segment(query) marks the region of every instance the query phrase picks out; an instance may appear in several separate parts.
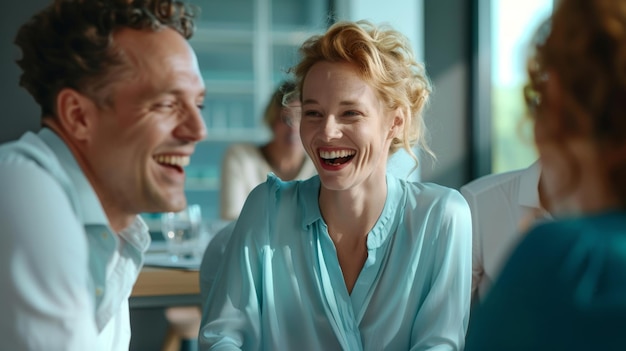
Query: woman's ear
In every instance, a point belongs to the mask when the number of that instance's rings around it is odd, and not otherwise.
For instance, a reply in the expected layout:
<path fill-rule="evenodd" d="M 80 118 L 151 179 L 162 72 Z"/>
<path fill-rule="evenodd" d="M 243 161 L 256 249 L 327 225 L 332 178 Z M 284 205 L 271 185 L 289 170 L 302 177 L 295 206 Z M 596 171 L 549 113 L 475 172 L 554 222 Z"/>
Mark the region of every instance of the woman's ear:
<path fill-rule="evenodd" d="M 88 141 L 95 126 L 94 116 L 97 109 L 93 101 L 75 90 L 68 88 L 63 88 L 57 95 L 56 106 L 58 122 L 67 135 L 78 141 Z"/>
<path fill-rule="evenodd" d="M 404 127 L 405 118 L 405 114 L 403 110 L 399 107 L 393 111 L 393 113 L 392 122 L 388 137 L 391 139 L 398 137 L 401 134 Z"/>
<path fill-rule="evenodd" d="M 560 118 L 562 118 L 563 99 L 561 82 L 559 78 L 554 71 L 548 72 L 548 77 L 545 83 L 546 85 L 546 92 L 547 111 L 551 114 Z"/>
<path fill-rule="evenodd" d="M 560 131 L 566 122 L 565 118 L 563 102 L 563 95 L 560 80 L 553 70 L 547 73 L 547 78 L 545 82 L 545 89 L 543 93 L 542 102 L 543 107 L 539 115 L 535 118 L 534 127 L 534 136 L 537 143 L 548 141 L 550 141 L 555 131 Z"/>

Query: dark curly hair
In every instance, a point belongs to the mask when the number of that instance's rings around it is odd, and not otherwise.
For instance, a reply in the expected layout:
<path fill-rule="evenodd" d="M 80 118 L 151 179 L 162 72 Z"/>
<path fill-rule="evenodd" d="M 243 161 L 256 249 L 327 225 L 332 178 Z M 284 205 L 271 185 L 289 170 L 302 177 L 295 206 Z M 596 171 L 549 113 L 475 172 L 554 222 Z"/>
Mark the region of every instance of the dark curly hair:
<path fill-rule="evenodd" d="M 16 61 L 23 71 L 19 83 L 30 93 L 41 108 L 42 117 L 55 116 L 55 99 L 59 91 L 64 88 L 72 88 L 92 98 L 100 106 L 109 102 L 107 94 L 103 94 L 103 89 L 117 78 L 113 70 L 123 68 L 122 53 L 113 46 L 113 34 L 121 28 L 146 29 L 156 31 L 166 27 L 174 29 L 188 40 L 194 32 L 194 9 L 181 1 L 171 0 L 54 0 L 56 1 L 34 16 L 20 28 L 14 42 L 22 50 L 22 58 Z"/>
<path fill-rule="evenodd" d="M 542 121 L 542 133 L 558 144 L 562 144 L 571 137 L 584 137 L 594 142 L 611 187 L 621 200 L 622 207 L 626 208 L 626 10 L 623 1 L 610 0 L 561 0 L 551 19 L 539 29 L 548 32 L 547 36 L 540 34 L 528 64 L 529 82 L 525 89 L 525 97 L 531 119 Z M 564 118 L 554 118 L 546 110 L 546 83 L 552 73 L 558 78 L 562 92 L 564 111 Z M 569 157 L 573 175 L 578 173 L 573 158 Z M 575 178 L 568 187 L 573 188 L 580 179 Z"/>

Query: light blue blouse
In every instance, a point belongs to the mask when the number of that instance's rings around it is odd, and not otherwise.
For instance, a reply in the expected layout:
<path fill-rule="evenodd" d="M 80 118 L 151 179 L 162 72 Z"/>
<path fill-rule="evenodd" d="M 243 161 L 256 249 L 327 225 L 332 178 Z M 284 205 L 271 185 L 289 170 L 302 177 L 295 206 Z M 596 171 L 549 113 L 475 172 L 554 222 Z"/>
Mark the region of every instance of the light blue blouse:
<path fill-rule="evenodd" d="M 283 182 L 271 174 L 267 182 L 259 186 L 250 194 L 235 227 L 204 309 L 199 341 L 202 350 L 462 350 L 469 316 L 471 275 L 471 218 L 467 203 L 457 191 L 433 184 L 411 183 L 387 175 L 388 194 L 381 216 L 367 237 L 368 257 L 351 293 L 347 291 L 334 246 L 320 212 L 318 202 L 320 179 L 316 176 L 305 181 Z"/>

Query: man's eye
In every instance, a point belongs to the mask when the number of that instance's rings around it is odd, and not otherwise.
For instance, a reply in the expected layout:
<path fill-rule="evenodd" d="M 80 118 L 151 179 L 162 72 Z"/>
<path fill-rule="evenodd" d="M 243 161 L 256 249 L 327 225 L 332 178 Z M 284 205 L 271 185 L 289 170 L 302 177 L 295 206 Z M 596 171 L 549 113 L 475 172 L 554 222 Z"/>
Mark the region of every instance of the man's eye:
<path fill-rule="evenodd" d="M 322 115 L 317 111 L 313 110 L 306 110 L 308 111 L 304 111 L 303 116 L 312 117 L 318 117 Z"/>
<path fill-rule="evenodd" d="M 154 105 L 155 110 L 156 109 L 171 109 L 175 107 L 175 103 L 173 102 L 161 102 Z"/>

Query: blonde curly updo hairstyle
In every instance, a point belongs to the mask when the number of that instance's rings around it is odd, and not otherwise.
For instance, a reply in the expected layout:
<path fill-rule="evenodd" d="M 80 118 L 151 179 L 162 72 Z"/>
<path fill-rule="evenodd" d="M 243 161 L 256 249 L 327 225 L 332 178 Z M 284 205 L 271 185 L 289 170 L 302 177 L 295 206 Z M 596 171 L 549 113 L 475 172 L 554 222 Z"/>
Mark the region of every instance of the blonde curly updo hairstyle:
<path fill-rule="evenodd" d="M 377 26 L 368 21 L 362 20 L 356 22 L 344 21 L 338 22 L 331 26 L 325 34 L 313 36 L 304 42 L 300 49 L 301 60 L 292 70 L 296 78 L 298 88 L 301 92 L 304 78 L 313 65 L 322 61 L 348 63 L 356 66 L 361 78 L 373 87 L 386 106 L 390 110 L 400 109 L 404 115 L 404 127 L 401 135 L 393 139 L 389 152 L 391 155 L 403 147 L 415 161 L 417 167 L 418 160 L 412 148 L 416 144 L 424 151 L 433 156 L 425 138 L 426 130 L 423 113 L 431 92 L 431 85 L 425 71 L 424 65 L 416 60 L 410 44 L 406 36 L 387 25 Z"/>

